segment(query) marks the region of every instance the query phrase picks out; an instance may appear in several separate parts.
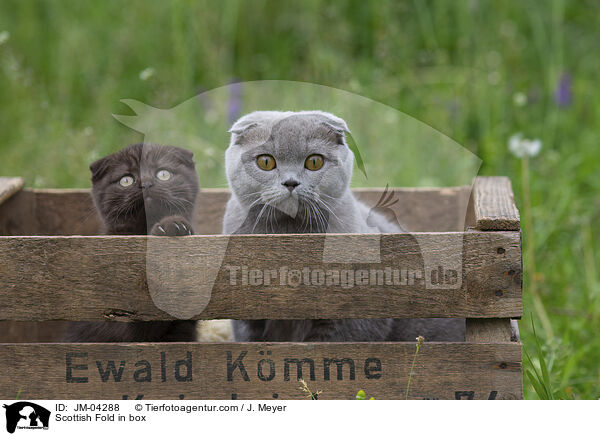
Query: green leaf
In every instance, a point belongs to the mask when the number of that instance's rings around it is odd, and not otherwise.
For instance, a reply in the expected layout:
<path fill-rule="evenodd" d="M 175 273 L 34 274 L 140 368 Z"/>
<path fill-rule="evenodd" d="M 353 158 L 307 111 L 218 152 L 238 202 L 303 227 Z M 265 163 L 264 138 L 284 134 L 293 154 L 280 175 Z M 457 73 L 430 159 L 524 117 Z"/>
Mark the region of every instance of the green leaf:
<path fill-rule="evenodd" d="M 538 354 L 538 358 L 540 362 L 540 366 L 545 387 L 548 390 L 550 399 L 553 399 L 552 391 L 553 392 L 550 379 L 549 374 L 541 347 L 535 329 L 533 318 L 532 319 L 532 324 L 533 334 L 536 342 L 536 346 Z"/>
<path fill-rule="evenodd" d="M 555 395 L 555 391 L 552 387 L 549 371 L 545 359 L 542 348 L 536 333 L 534 322 L 532 317 L 532 326 L 538 357 L 541 375 L 526 349 L 524 349 L 525 357 L 529 365 L 533 372 L 528 370 L 525 373 L 527 377 L 530 381 L 539 398 L 542 399 L 547 399 L 551 400 L 565 397 L 559 393 Z"/>
<path fill-rule="evenodd" d="M 348 145 L 348 146 L 354 154 L 356 161 L 358 169 L 363 173 L 366 179 L 368 179 L 368 178 L 365 166 L 361 155 L 357 145 L 354 140 L 350 134 L 346 134 L 346 141 Z"/>
<path fill-rule="evenodd" d="M 528 378 L 531 382 L 537 394 L 540 399 L 551 399 L 547 388 L 544 384 L 543 379 L 534 364 L 531 358 L 526 350 L 524 350 L 526 359 L 533 372 L 527 369 L 526 374 Z"/>
<path fill-rule="evenodd" d="M 547 395 L 547 393 L 543 386 L 540 384 L 538 380 L 530 370 L 526 370 L 526 375 L 533 387 L 535 391 L 539 398 L 540 399 L 544 400 L 549 399 Z"/>
<path fill-rule="evenodd" d="M 366 395 L 365 391 L 361 389 L 357 392 L 356 397 L 357 400 L 364 400 L 366 399 Z"/>

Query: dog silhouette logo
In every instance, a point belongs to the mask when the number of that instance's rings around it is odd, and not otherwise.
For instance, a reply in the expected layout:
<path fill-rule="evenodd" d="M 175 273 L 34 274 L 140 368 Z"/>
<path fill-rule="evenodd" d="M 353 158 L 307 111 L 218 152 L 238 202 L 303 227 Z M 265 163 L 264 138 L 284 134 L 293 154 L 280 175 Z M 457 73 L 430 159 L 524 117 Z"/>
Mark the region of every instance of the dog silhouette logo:
<path fill-rule="evenodd" d="M 6 428 L 9 433 L 14 433 L 17 428 L 22 429 L 48 429 L 51 412 L 43 407 L 31 402 L 22 401 L 7 405 L 2 405 L 6 410 Z"/>
<path fill-rule="evenodd" d="M 122 124 L 144 135 L 143 143 L 183 146 L 200 158 L 195 162 L 201 188 L 217 188 L 227 177 L 223 157 L 229 147 L 245 134 L 250 139 L 240 151 L 239 158 L 254 163 L 257 151 L 277 137 L 288 149 L 300 150 L 308 140 L 289 132 L 306 132 L 306 126 L 319 126 L 319 140 L 333 136 L 348 147 L 359 173 L 347 171 L 350 183 L 380 186 L 392 178 L 395 183 L 421 187 L 471 185 L 482 161 L 467 149 L 433 128 L 411 116 L 371 99 L 339 89 L 303 82 L 267 80 L 235 83 L 206 91 L 167 109 L 157 108 L 132 99 L 120 100 L 136 115 L 112 115 Z M 260 195 L 249 200 L 256 191 L 246 186 L 246 214 L 219 238 L 148 238 L 146 248 L 146 276 L 149 293 L 156 307 L 178 319 L 189 319 L 203 312 L 210 303 L 214 286 L 220 284 L 227 257 L 233 251 L 228 242 L 241 243 L 243 239 L 228 237 L 233 234 L 284 233 L 324 233 L 323 244 L 310 249 L 322 252 L 319 264 L 381 264 L 381 241 L 389 238 L 388 233 L 412 233 L 423 260 L 426 289 L 461 289 L 463 234 L 457 231 L 463 229 L 468 207 L 468 195 L 459 197 L 451 190 L 441 190 L 440 205 L 456 201 L 456 213 L 444 219 L 434 220 L 440 213 L 435 202 L 426 210 L 414 212 L 415 207 L 398 191 L 388 188 L 373 208 L 372 197 L 364 204 L 372 207 L 367 219 L 369 230 L 359 237 L 339 237 L 347 217 L 333 217 L 332 198 L 315 196 L 301 208 L 297 199 L 277 200 Z M 207 216 L 200 234 L 222 234 L 221 220 L 215 213 L 222 214 L 221 204 L 212 204 L 206 190 L 197 205 L 197 216 Z M 429 234 L 434 222 L 449 223 L 443 251 L 438 249 L 439 242 Z M 438 265 L 448 265 L 448 251 L 457 253 L 452 258 L 456 265 L 448 273 L 449 281 L 437 279 L 447 273 L 438 269 Z M 246 185 L 250 179 L 262 183 L 255 165 L 244 165 Z M 310 175 L 313 186 L 320 185 L 326 172 L 312 171 Z M 239 253 L 246 258 L 263 258 L 261 246 L 254 251 Z M 380 231 L 383 220 L 395 224 L 397 228 Z M 280 180 L 289 190 L 297 179 Z M 412 197 L 426 196 L 428 191 L 417 189 Z M 379 156 L 369 167 L 367 180 L 367 161 Z M 433 218 L 419 221 L 414 218 L 420 215 Z M 339 222 L 335 231 L 330 227 L 333 221 Z M 292 148 L 290 137 L 299 143 Z M 273 114 L 261 118 L 266 111 Z"/>

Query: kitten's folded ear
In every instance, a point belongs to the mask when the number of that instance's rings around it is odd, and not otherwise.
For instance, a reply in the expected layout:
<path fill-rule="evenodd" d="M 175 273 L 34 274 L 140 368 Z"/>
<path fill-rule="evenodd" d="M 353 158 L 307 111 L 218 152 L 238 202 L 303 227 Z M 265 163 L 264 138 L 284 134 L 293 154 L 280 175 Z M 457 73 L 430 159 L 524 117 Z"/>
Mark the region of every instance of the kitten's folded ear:
<path fill-rule="evenodd" d="M 338 144 L 345 145 L 345 134 L 350 132 L 349 128 L 344 120 L 338 117 L 325 112 L 320 114 L 325 120 L 321 123 L 336 135 L 338 139 Z"/>
<path fill-rule="evenodd" d="M 343 135 L 346 133 L 351 133 L 346 123 L 343 119 L 333 116 L 329 117 L 324 117 L 327 119 L 323 123 L 334 131 L 338 134 Z"/>
<path fill-rule="evenodd" d="M 181 162 L 185 165 L 191 168 L 195 168 L 195 164 L 193 158 L 194 154 L 190 150 L 179 148 L 178 149 L 178 156 Z"/>
<path fill-rule="evenodd" d="M 250 121 L 242 118 L 235 123 L 234 124 L 228 131 L 228 133 L 239 134 L 237 135 L 241 134 L 249 129 L 257 126 L 258 124 L 255 122 Z"/>
<path fill-rule="evenodd" d="M 92 174 L 92 182 L 95 182 L 99 180 L 104 177 L 109 168 L 109 155 L 96 161 L 91 164 L 89 168 Z"/>

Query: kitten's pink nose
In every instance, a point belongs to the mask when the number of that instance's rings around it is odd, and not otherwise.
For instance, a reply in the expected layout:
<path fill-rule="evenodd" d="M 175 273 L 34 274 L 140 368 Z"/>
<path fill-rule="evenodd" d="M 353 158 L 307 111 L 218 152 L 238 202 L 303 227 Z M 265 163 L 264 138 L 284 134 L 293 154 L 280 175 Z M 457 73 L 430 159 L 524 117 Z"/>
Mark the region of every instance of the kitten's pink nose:
<path fill-rule="evenodd" d="M 293 179 L 288 179 L 287 181 L 283 182 L 282 181 L 282 185 L 287 187 L 287 189 L 291 192 L 301 183 Z"/>

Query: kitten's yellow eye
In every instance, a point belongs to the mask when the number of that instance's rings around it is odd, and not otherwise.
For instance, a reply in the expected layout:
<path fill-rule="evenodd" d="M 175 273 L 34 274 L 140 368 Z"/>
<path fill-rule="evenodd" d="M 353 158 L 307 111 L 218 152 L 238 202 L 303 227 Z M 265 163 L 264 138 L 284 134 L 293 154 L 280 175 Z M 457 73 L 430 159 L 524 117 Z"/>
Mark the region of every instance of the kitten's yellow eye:
<path fill-rule="evenodd" d="M 305 167 L 311 171 L 315 171 L 320 170 L 324 163 L 324 159 L 323 156 L 318 154 L 315 154 L 308 157 L 305 162 Z"/>
<path fill-rule="evenodd" d="M 134 180 L 132 176 L 127 175 L 127 176 L 122 177 L 119 181 L 119 184 L 123 187 L 127 187 L 131 186 L 134 182 Z"/>
<path fill-rule="evenodd" d="M 159 180 L 164 181 L 166 181 L 170 179 L 172 175 L 171 174 L 169 171 L 165 170 L 159 170 L 156 174 L 156 176 Z"/>
<path fill-rule="evenodd" d="M 272 170 L 276 167 L 276 163 L 274 157 L 270 155 L 266 154 L 262 155 L 257 156 L 257 165 L 263 170 L 268 171 Z"/>

